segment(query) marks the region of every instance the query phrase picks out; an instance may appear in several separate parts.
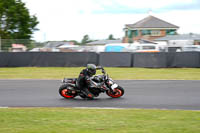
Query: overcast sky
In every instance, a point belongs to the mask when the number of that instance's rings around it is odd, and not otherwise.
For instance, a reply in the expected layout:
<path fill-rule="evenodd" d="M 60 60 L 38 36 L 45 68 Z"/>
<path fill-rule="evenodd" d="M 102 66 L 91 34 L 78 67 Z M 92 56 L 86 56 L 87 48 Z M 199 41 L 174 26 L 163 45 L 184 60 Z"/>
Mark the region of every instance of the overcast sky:
<path fill-rule="evenodd" d="M 126 24 L 132 24 L 148 16 L 151 9 L 152 15 L 159 18 L 171 23 L 180 27 L 177 33 L 200 33 L 200 20 L 199 16 L 200 12 L 200 0 L 22 0 L 26 5 L 29 10 L 31 15 L 35 14 L 39 22 L 38 26 L 37 26 L 40 30 L 34 33 L 33 38 L 38 41 L 54 41 L 71 40 L 75 40 L 80 41 L 84 35 L 88 34 L 91 39 L 106 39 L 111 34 L 113 34 L 115 38 L 122 38 L 124 35 L 123 29 Z"/>

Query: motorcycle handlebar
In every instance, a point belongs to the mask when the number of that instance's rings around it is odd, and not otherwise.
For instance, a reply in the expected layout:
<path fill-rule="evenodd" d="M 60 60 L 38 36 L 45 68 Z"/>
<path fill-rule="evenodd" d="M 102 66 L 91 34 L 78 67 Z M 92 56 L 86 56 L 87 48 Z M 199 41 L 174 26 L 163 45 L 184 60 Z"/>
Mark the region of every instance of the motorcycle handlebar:
<path fill-rule="evenodd" d="M 103 74 L 106 74 L 106 72 L 102 66 L 97 66 L 96 70 L 97 68 L 97 70 L 101 70 Z"/>

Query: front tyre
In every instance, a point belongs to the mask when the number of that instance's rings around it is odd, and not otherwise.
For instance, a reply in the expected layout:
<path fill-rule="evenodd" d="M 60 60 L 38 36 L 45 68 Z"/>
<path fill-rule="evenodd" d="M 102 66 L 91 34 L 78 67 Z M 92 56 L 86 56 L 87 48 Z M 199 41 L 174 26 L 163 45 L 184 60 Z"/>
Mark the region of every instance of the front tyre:
<path fill-rule="evenodd" d="M 109 91 L 106 91 L 106 94 L 111 97 L 114 98 L 118 98 L 124 95 L 124 90 L 121 86 L 117 86 L 119 87 L 115 88 L 113 92 Z"/>
<path fill-rule="evenodd" d="M 69 89 L 68 88 L 69 86 L 65 84 L 61 86 L 60 86 L 59 90 L 59 94 L 63 97 L 67 99 L 72 98 L 73 98 L 78 94 L 74 93 L 71 93 L 73 92 Z"/>

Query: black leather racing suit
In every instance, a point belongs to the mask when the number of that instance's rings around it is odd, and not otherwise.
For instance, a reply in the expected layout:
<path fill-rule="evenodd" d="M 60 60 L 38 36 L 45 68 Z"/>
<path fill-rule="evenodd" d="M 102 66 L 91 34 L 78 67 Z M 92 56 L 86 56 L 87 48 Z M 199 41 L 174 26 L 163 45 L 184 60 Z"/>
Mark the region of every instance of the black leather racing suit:
<path fill-rule="evenodd" d="M 77 87 L 84 92 L 87 97 L 92 98 L 95 96 L 93 94 L 89 92 L 88 88 L 90 83 L 90 77 L 92 77 L 92 75 L 90 75 L 87 69 L 83 69 L 80 73 L 78 78 L 77 81 Z"/>

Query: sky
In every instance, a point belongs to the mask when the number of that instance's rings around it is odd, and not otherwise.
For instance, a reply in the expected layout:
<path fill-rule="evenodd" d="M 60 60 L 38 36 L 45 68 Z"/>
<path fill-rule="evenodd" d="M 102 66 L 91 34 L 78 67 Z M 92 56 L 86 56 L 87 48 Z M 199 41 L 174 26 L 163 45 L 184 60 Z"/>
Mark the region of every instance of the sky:
<path fill-rule="evenodd" d="M 35 15 L 38 19 L 39 23 L 37 27 L 39 30 L 34 32 L 33 37 L 34 40 L 42 42 L 47 41 L 53 41 L 74 40 L 81 41 L 84 35 L 89 35 L 89 38 L 93 40 L 107 39 L 111 33 L 115 38 L 122 38 L 124 35 L 123 27 L 124 28 L 126 24 L 132 24 L 148 16 L 148 15 L 152 15 L 180 27 L 178 33 L 182 34 L 191 33 L 195 33 L 200 34 L 200 18 L 198 18 L 200 11 L 200 0 L 22 0 L 26 5 L 31 15 Z"/>

